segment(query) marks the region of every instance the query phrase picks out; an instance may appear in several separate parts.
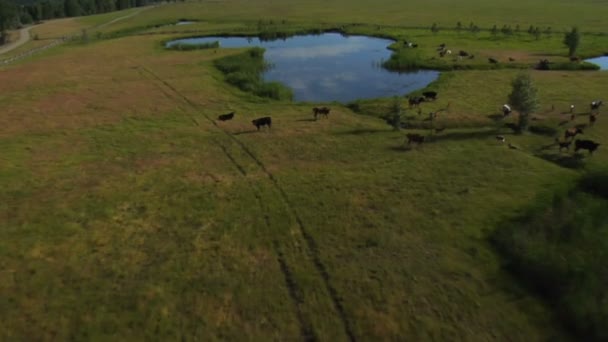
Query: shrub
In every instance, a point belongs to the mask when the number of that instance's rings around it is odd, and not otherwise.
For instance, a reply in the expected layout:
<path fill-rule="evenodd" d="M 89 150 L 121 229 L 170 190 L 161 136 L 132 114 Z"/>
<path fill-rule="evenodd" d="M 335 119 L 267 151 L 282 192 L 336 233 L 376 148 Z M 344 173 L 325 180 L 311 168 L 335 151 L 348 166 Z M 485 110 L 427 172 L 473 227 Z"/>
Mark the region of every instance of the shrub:
<path fill-rule="evenodd" d="M 292 90 L 279 83 L 275 82 L 264 83 L 261 77 L 261 73 L 269 67 L 263 60 L 264 49 L 256 47 L 241 54 L 229 56 L 216 60 L 214 64 L 225 76 L 226 82 L 244 91 L 253 93 L 258 96 L 279 100 L 291 100 L 293 97 Z"/>
<path fill-rule="evenodd" d="M 507 260 L 507 268 L 517 276 L 521 281 L 546 299 L 566 325 L 583 340 L 608 340 L 608 334 L 608 290 L 605 281 L 608 277 L 608 228 L 608 216 L 604 214 L 608 209 L 608 172 L 598 171 L 584 176 L 578 184 L 568 189 L 562 189 L 549 200 L 541 198 L 523 215 L 501 225 L 492 236 L 491 240 Z"/>
<path fill-rule="evenodd" d="M 180 43 L 171 45 L 171 46 L 167 48 L 171 50 L 188 51 L 205 49 L 218 48 L 219 46 L 219 40 L 214 42 L 196 44 L 198 43 Z"/>

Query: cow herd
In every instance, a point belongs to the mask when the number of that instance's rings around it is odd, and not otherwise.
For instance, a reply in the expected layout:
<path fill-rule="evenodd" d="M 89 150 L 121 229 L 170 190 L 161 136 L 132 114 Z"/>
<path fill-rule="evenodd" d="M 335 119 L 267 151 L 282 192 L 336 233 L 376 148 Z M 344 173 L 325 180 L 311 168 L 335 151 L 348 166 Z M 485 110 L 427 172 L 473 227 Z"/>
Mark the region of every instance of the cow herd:
<path fill-rule="evenodd" d="M 564 140 L 560 142 L 559 138 L 554 139 L 559 147 L 560 152 L 564 149 L 569 150 L 575 137 L 580 134 L 584 134 L 583 129 L 578 126 L 569 128 L 564 131 Z M 574 142 L 574 151 L 575 153 L 581 150 L 587 150 L 591 154 L 601 145 L 593 140 L 577 139 Z M 590 103 L 589 124 L 590 127 L 594 125 L 599 114 L 599 109 L 602 105 L 602 100 L 595 100 Z M 570 121 L 574 121 L 577 116 L 573 113 L 574 109 L 574 105 L 570 105 L 570 112 L 571 114 Z"/>
<path fill-rule="evenodd" d="M 555 138 L 555 144 L 558 146 L 561 153 L 564 149 L 569 150 L 573 142 L 574 144 L 574 152 L 576 153 L 580 150 L 587 150 L 591 155 L 601 145 L 593 140 L 575 139 L 576 136 L 584 133 L 581 127 L 586 125 L 578 125 L 578 126 L 566 129 L 564 132 L 563 139 Z M 437 91 L 424 91 L 421 96 L 410 96 L 408 100 L 410 108 L 417 107 L 422 103 L 436 100 L 438 95 Z M 592 126 L 597 120 L 600 108 L 603 104 L 601 100 L 595 100 L 590 103 L 589 125 Z M 425 136 L 417 133 L 409 133 L 405 135 L 406 141 L 403 143 L 409 145 L 413 143 L 419 145 L 425 142 Z M 258 131 L 266 125 L 271 130 L 272 122 L 272 118 L 268 116 L 255 119 L 251 121 Z M 327 107 L 312 107 L 312 113 L 315 121 L 321 116 L 328 118 L 331 109 Z M 230 113 L 222 114 L 217 117 L 217 121 L 227 121 L 232 120 L 235 116 L 235 111 Z M 509 104 L 505 104 L 500 108 L 504 117 L 508 116 L 513 110 Z M 570 105 L 571 122 L 575 119 L 574 109 L 574 105 Z M 440 133 L 446 129 L 444 128 L 433 128 L 434 133 Z M 500 142 L 506 142 L 505 137 L 501 135 L 495 138 Z M 438 113 L 430 113 L 432 121 Z M 509 147 L 516 149 L 515 145 L 509 144 Z M 556 107 L 552 105 L 552 110 Z"/>
<path fill-rule="evenodd" d="M 268 116 L 264 117 L 258 118 L 251 121 L 258 131 L 266 125 L 271 130 L 272 122 L 272 118 Z M 322 115 L 327 119 L 331 109 L 327 107 L 314 107 L 312 111 L 313 111 L 313 115 L 315 120 L 319 117 L 317 116 Z M 218 121 L 229 121 L 233 119 L 235 115 L 235 111 L 228 113 L 219 115 L 217 118 Z"/>

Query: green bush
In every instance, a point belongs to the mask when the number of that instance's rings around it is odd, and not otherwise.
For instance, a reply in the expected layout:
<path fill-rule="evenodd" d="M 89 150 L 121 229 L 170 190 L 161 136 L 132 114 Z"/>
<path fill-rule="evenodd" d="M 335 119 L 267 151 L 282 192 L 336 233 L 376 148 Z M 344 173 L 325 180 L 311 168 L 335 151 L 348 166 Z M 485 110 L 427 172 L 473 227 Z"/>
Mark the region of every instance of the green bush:
<path fill-rule="evenodd" d="M 184 43 L 180 43 L 172 45 L 167 48 L 171 50 L 186 51 L 198 50 L 205 49 L 218 48 L 219 46 L 219 41 L 215 41 L 215 42 L 196 44 Z"/>
<path fill-rule="evenodd" d="M 250 92 L 258 96 L 279 100 L 291 100 L 293 97 L 292 90 L 279 83 L 275 82 L 264 82 L 261 77 L 262 72 L 266 70 L 268 66 L 263 59 L 264 49 L 256 47 L 249 50 L 241 54 L 224 57 L 215 61 L 215 65 L 225 76 L 226 82 L 237 87 L 243 91 Z"/>

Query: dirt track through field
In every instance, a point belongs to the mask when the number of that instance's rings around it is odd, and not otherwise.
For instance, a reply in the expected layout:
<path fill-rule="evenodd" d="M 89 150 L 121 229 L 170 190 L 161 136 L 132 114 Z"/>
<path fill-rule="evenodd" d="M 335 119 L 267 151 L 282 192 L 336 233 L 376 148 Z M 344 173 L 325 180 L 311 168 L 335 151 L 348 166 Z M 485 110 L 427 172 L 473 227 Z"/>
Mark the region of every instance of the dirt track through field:
<path fill-rule="evenodd" d="M 138 70 L 149 75 L 154 79 L 164 85 L 183 101 L 198 112 L 201 112 L 206 119 L 226 136 L 238 145 L 240 149 L 254 161 L 271 182 L 291 216 L 295 219 L 300 233 L 304 240 L 308 255 L 311 259 L 316 270 L 322 279 L 334 307 L 343 325 L 344 331 L 349 341 L 356 341 L 351 324 L 348 318 L 339 293 L 331 283 L 331 276 L 325 265 L 321 260 L 318 245 L 304 224 L 300 216 L 285 191 L 276 178 L 266 167 L 262 161 L 241 141 L 235 136 L 218 125 L 213 119 L 206 115 L 200 106 L 181 93 L 175 88 L 152 71 L 144 66 L 137 66 Z M 275 248 L 281 269 L 290 295 L 295 304 L 302 331 L 302 338 L 306 340 L 317 340 L 316 336 L 310 326 L 299 311 L 299 307 L 302 301 L 302 296 L 293 276 L 287 265 L 280 249 Z M 246 171 L 234 158 L 223 145 L 216 142 L 242 175 L 246 176 Z M 256 190 L 254 192 L 262 211 L 265 212 L 262 198 Z M 198 125 L 196 119 L 190 115 L 191 120 Z M 266 216 L 266 225 L 270 224 L 269 218 Z M 279 244 L 275 242 L 275 247 Z"/>
<path fill-rule="evenodd" d="M 28 32 L 35 26 L 31 26 L 20 29 L 19 34 L 19 38 L 17 41 L 7 44 L 4 46 L 0 47 L 0 55 L 6 53 L 15 49 L 29 41 L 30 37 L 30 33 Z"/>
<path fill-rule="evenodd" d="M 79 36 L 79 34 L 73 34 L 65 37 L 61 37 L 56 39 L 53 39 L 51 43 L 43 46 L 28 50 L 13 57 L 0 61 L 0 64 L 7 64 L 26 58 L 36 53 L 58 45 L 68 40 Z M 30 41 L 30 36 L 29 31 L 36 26 L 30 26 L 20 30 L 20 36 L 17 41 L 0 48 L 0 55 L 11 51 Z M 108 22 L 89 28 L 90 29 L 97 29 L 105 27 L 122 20 L 128 19 L 135 16 L 148 9 L 156 7 L 157 6 L 148 6 L 128 15 L 116 18 Z M 57 19 L 60 20 L 67 20 L 65 19 Z"/>

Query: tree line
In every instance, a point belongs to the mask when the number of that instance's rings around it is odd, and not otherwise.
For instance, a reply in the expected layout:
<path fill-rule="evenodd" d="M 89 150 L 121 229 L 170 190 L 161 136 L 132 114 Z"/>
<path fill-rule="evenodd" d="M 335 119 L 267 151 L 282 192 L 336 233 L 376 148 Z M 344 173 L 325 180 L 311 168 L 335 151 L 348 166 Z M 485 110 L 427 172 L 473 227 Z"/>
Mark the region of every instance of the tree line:
<path fill-rule="evenodd" d="M 103 13 L 135 7 L 145 6 L 149 4 L 162 1 L 160 0 L 0 0 L 0 45 L 7 43 L 7 30 L 13 29 L 25 25 L 51 19 L 69 17 L 88 15 Z"/>

